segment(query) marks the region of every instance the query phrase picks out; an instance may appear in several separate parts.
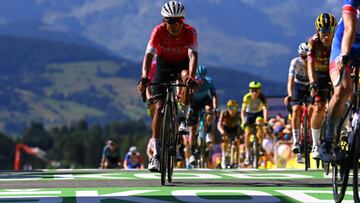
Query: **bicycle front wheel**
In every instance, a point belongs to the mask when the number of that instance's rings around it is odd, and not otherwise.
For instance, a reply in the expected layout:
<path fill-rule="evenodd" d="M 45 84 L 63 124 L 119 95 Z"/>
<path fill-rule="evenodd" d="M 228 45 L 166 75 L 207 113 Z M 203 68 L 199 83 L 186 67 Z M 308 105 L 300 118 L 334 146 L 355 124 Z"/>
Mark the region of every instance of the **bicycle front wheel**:
<path fill-rule="evenodd" d="M 345 156 L 341 162 L 338 162 L 332 163 L 332 183 L 333 195 L 335 202 L 341 202 L 343 199 L 347 188 L 349 176 L 350 168 L 352 164 L 352 160 L 349 151 L 351 152 L 351 145 L 348 145 L 348 143 L 342 142 L 340 141 L 338 146 L 337 147 L 341 151 L 337 153 L 341 153 L 345 154 Z"/>
<path fill-rule="evenodd" d="M 354 201 L 356 202 L 360 202 L 360 200 L 358 190 L 359 183 L 358 176 L 359 163 L 360 155 L 359 156 L 360 150 L 357 148 L 359 148 L 360 140 L 358 136 L 359 136 L 359 131 L 357 130 L 354 138 L 355 140 L 352 145 L 353 159 L 353 187 Z"/>
<path fill-rule="evenodd" d="M 253 168 L 257 169 L 258 167 L 259 155 L 259 151 L 258 147 L 259 148 L 256 130 L 255 128 L 254 132 L 254 136 L 253 149 Z"/>
<path fill-rule="evenodd" d="M 177 131 L 176 118 L 174 114 L 175 110 L 173 105 L 173 107 L 171 113 L 170 113 L 168 122 L 170 122 L 169 141 L 169 149 L 167 167 L 168 171 L 167 172 L 168 178 L 168 182 L 171 183 L 172 181 L 173 170 L 174 168 L 176 156 L 176 149 L 178 142 L 178 136 Z"/>
<path fill-rule="evenodd" d="M 169 154 L 169 133 L 171 129 L 171 116 L 170 118 L 171 110 L 169 107 L 170 107 L 167 103 L 165 106 L 165 110 L 163 119 L 162 124 L 161 138 L 162 142 L 161 151 L 161 159 L 160 163 L 161 179 L 161 185 L 165 185 L 166 177 L 167 166 Z"/>

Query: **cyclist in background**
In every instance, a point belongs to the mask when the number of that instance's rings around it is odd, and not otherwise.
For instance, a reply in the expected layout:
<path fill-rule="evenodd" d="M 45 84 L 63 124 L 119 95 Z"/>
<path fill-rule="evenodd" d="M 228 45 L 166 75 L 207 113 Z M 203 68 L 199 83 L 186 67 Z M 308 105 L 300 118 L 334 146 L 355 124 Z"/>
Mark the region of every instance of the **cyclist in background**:
<path fill-rule="evenodd" d="M 186 84 L 191 87 L 196 85 L 195 79 L 198 57 L 197 47 L 198 48 L 197 36 L 196 29 L 185 23 L 185 7 L 180 1 L 169 1 L 163 5 L 161 12 L 163 18 L 163 22 L 155 27 L 152 32 L 145 54 L 142 67 L 142 77 L 138 85 L 138 90 L 142 93 L 145 89 L 148 82 L 149 71 L 151 67 L 151 62 L 156 54 L 156 68 L 153 80 L 154 83 L 159 83 L 168 82 L 174 79 L 170 75 L 180 76 L 181 82 Z M 163 108 L 166 92 L 165 87 L 156 86 L 151 86 L 155 107 L 154 116 L 152 122 L 152 133 L 154 149 L 153 155 L 150 159 L 148 169 L 153 172 L 158 172 L 160 169 L 160 141 L 159 137 L 162 120 L 161 111 Z M 189 88 L 183 88 L 179 91 L 184 93 L 181 99 L 184 105 L 189 105 Z M 185 75 L 189 75 L 186 79 Z"/>
<path fill-rule="evenodd" d="M 302 107 L 303 104 L 309 95 L 309 80 L 307 74 L 307 56 L 308 48 L 306 43 L 301 43 L 298 48 L 299 57 L 292 59 L 289 70 L 289 73 L 287 87 L 288 96 L 285 99 L 285 106 L 290 102 L 292 107 L 292 111 L 291 124 L 292 128 L 293 140 L 292 151 L 296 154 L 300 152 L 300 142 L 299 138 L 300 132 L 300 127 Z"/>
<path fill-rule="evenodd" d="M 231 139 L 230 135 L 231 136 L 235 136 L 234 138 L 238 148 L 238 150 L 236 151 L 240 152 L 240 139 L 241 131 L 240 127 L 241 123 L 241 118 L 240 113 L 238 110 L 238 102 L 235 100 L 228 100 L 227 105 L 227 109 L 222 111 L 221 112 L 219 118 L 218 124 L 217 126 L 219 131 L 222 136 L 222 142 L 221 147 L 222 153 L 221 166 L 224 170 L 226 167 L 226 155 Z"/>
<path fill-rule="evenodd" d="M 332 43 L 329 72 L 330 72 L 331 81 L 335 83 L 340 73 L 341 69 L 345 68 L 345 75 L 338 87 L 334 87 L 334 93 L 329 103 L 328 114 L 328 121 L 324 141 L 321 145 L 320 152 L 320 158 L 325 162 L 329 162 L 335 159 L 334 153 L 332 153 L 332 144 L 333 138 L 336 132 L 336 129 L 340 119 L 344 112 L 347 100 L 352 94 L 352 81 L 350 76 L 351 72 L 350 65 L 352 59 L 360 59 L 360 30 L 358 29 L 360 25 L 360 18 L 359 14 L 360 4 L 360 0 L 344 0 L 343 7 L 342 18 L 337 29 L 336 30 L 334 39 Z"/>
<path fill-rule="evenodd" d="M 124 169 L 144 169 L 144 161 L 141 155 L 137 150 L 136 146 L 132 146 L 129 148 L 129 152 L 126 155 L 124 159 Z"/>
<path fill-rule="evenodd" d="M 100 166 L 102 169 L 119 168 L 121 167 L 121 153 L 120 148 L 118 144 L 114 139 L 109 139 L 111 140 L 108 140 L 106 145 L 103 149 L 102 157 L 101 161 Z"/>
<path fill-rule="evenodd" d="M 316 30 L 316 34 L 309 39 L 308 44 L 309 51 L 308 52 L 308 75 L 310 82 L 310 87 L 311 95 L 319 99 L 315 99 L 315 102 L 313 106 L 313 112 L 311 118 L 311 128 L 313 144 L 312 151 L 312 157 L 315 159 L 319 159 L 320 135 L 323 122 L 324 118 L 326 103 L 329 99 L 330 92 L 331 86 L 328 84 L 331 82 L 329 72 L 329 63 L 331 48 L 331 44 L 334 36 L 334 32 L 336 25 L 336 20 L 334 16 L 330 14 L 326 13 L 321 13 L 317 18 L 315 22 Z"/>
<path fill-rule="evenodd" d="M 207 67 L 203 65 L 199 65 L 196 72 L 197 87 L 194 92 L 188 116 L 189 131 L 190 139 L 189 137 L 190 150 L 191 154 L 190 159 L 186 161 L 193 165 L 194 165 L 196 161 L 195 154 L 196 149 L 195 148 L 195 141 L 197 138 L 198 126 L 199 120 L 199 116 L 201 111 L 205 112 L 205 108 L 207 107 L 208 111 L 207 113 L 212 113 L 207 116 L 215 117 L 213 112 L 216 112 L 218 107 L 218 101 L 215 86 L 213 80 L 207 76 Z M 212 122 L 207 130 L 211 133 Z M 210 120 L 215 120 L 214 118 L 210 118 Z"/>
<path fill-rule="evenodd" d="M 244 132 L 245 144 L 245 149 L 246 153 L 244 162 L 245 166 L 250 164 L 250 143 L 249 139 L 252 132 L 251 132 L 254 125 L 257 117 L 262 117 L 264 118 L 264 122 L 266 123 L 268 118 L 268 113 L 267 102 L 264 95 L 262 94 L 261 93 L 261 88 L 262 86 L 260 82 L 256 81 L 251 81 L 249 84 L 249 88 L 250 92 L 246 94 L 243 98 L 241 113 L 242 126 L 243 126 L 245 133 Z"/>

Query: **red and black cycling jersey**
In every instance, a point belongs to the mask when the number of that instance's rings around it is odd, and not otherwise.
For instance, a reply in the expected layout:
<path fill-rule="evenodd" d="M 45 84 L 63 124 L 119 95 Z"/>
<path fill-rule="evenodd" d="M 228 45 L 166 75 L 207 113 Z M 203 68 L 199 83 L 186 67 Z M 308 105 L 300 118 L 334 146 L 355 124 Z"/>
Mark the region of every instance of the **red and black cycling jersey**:
<path fill-rule="evenodd" d="M 320 72 L 328 72 L 329 68 L 329 62 L 331 50 L 331 46 L 324 46 L 320 39 L 319 35 L 315 33 L 308 41 L 308 49 L 309 47 L 308 55 L 308 59 L 309 61 L 313 61 L 315 67 L 315 71 Z"/>
<path fill-rule="evenodd" d="M 188 56 L 188 52 L 191 51 L 197 52 L 198 46 L 196 29 L 191 26 L 187 24 L 184 24 L 182 30 L 178 36 L 172 36 L 167 30 L 165 23 L 161 23 L 154 28 L 152 32 L 151 37 L 148 43 L 146 51 L 147 53 L 151 53 L 161 58 L 168 63 L 177 63 L 185 60 Z"/>

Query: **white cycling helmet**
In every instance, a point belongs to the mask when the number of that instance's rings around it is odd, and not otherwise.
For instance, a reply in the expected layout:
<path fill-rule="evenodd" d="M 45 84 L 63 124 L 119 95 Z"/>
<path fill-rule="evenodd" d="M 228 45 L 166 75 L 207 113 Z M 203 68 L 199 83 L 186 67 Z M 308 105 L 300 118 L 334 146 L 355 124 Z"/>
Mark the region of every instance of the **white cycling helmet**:
<path fill-rule="evenodd" d="M 300 44 L 298 48 L 298 51 L 299 55 L 303 55 L 307 54 L 308 50 L 308 48 L 307 43 L 304 42 Z"/>
<path fill-rule="evenodd" d="M 164 4 L 161 11 L 161 15 L 165 18 L 174 17 L 185 17 L 185 10 L 184 5 L 180 2 L 172 0 Z"/>

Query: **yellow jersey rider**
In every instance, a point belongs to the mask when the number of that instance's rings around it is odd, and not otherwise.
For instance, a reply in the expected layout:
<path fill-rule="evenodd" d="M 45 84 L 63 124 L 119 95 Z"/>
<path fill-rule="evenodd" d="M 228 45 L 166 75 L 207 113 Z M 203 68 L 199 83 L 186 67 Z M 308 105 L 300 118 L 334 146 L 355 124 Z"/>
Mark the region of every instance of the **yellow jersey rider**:
<path fill-rule="evenodd" d="M 226 152 L 230 141 L 232 137 L 229 136 L 234 136 L 236 144 L 238 148 L 238 153 L 240 150 L 240 139 L 239 137 L 241 133 L 241 127 L 240 129 L 241 119 L 240 113 L 238 110 L 238 102 L 235 100 L 229 100 L 227 103 L 227 109 L 222 111 L 221 112 L 219 118 L 218 124 L 217 126 L 219 131 L 222 136 L 223 141 L 221 146 L 222 154 L 221 166 L 223 169 L 226 168 Z"/>
<path fill-rule="evenodd" d="M 250 164 L 250 145 L 249 138 L 252 132 L 251 131 L 252 127 L 255 123 L 257 117 L 262 117 L 264 118 L 264 122 L 266 123 L 268 118 L 268 107 L 267 102 L 264 95 L 262 94 L 261 93 L 261 88 L 262 86 L 260 82 L 256 81 L 251 81 L 249 84 L 249 88 L 250 92 L 246 94 L 243 98 L 243 100 L 241 112 L 241 120 L 243 121 L 242 125 L 244 128 L 245 149 L 246 153 L 244 162 L 245 166 Z"/>
<path fill-rule="evenodd" d="M 313 97 L 318 96 L 313 107 L 313 112 L 311 118 L 311 130 L 313 143 L 312 152 L 312 157 L 315 159 L 319 159 L 320 133 L 324 118 L 325 112 L 325 107 L 330 95 L 329 93 L 331 88 L 331 82 L 329 72 L 329 63 L 332 43 L 334 35 L 334 31 L 337 24 L 334 16 L 330 14 L 326 13 L 321 13 L 317 18 L 315 22 L 316 30 L 317 31 L 315 35 L 309 39 L 308 44 L 309 51 L 308 52 L 308 61 L 307 63 L 308 75 L 310 83 L 310 92 Z"/>

